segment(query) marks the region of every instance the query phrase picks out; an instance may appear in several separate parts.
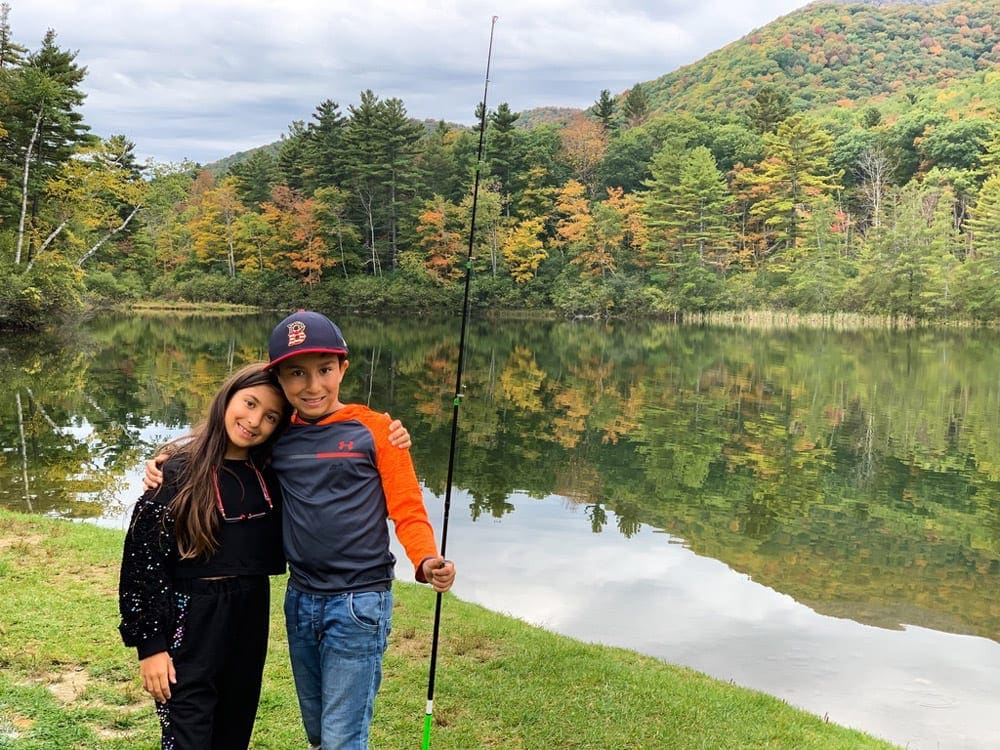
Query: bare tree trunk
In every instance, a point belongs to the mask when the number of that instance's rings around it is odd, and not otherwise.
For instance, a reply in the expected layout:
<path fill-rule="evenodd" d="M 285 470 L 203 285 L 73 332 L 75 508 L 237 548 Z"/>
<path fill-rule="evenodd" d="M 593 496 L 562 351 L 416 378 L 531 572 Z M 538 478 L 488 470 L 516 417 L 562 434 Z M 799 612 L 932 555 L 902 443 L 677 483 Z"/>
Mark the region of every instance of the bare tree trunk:
<path fill-rule="evenodd" d="M 65 219 L 45 240 L 35 253 L 26 266 L 26 272 L 30 271 L 36 259 L 48 246 L 56 237 L 68 223 L 70 219 Z"/>
<path fill-rule="evenodd" d="M 85 261 L 90 257 L 108 240 L 113 236 L 123 230 L 124 230 L 140 209 L 142 205 L 141 203 L 136 206 L 125 220 L 116 228 L 111 230 L 106 234 L 92 247 L 82 256 L 77 261 L 77 267 L 82 266 Z"/>
<path fill-rule="evenodd" d="M 235 243 L 233 235 L 233 212 L 227 209 L 225 212 L 225 220 L 227 244 L 227 261 L 230 278 L 235 279 L 236 275 L 235 252 Z"/>
<path fill-rule="evenodd" d="M 390 266 L 391 270 L 395 270 L 398 266 L 397 226 L 396 205 L 396 189 L 395 178 L 393 178 L 390 189 L 390 248 L 391 246 Z"/>
<path fill-rule="evenodd" d="M 368 394 L 367 393 L 366 405 L 370 407 L 373 394 L 373 389 L 376 376 L 377 363 L 380 357 L 380 347 L 376 347 L 372 353 L 370 366 Z"/>
<path fill-rule="evenodd" d="M 367 201 L 362 191 L 359 187 L 358 194 L 359 200 L 366 214 L 372 261 L 371 259 L 373 275 L 381 276 L 381 269 L 376 248 L 373 211 L 373 206 L 374 198 L 369 194 Z"/>
<path fill-rule="evenodd" d="M 39 108 L 35 124 L 25 157 L 22 186 L 22 201 L 18 231 L 18 237 L 14 261 L 15 265 L 20 265 L 24 238 L 24 231 L 27 213 L 28 187 L 31 154 L 40 131 L 40 126 L 42 118 L 42 109 Z"/>
<path fill-rule="evenodd" d="M 227 261 L 229 269 L 229 274 L 231 279 L 235 279 L 236 275 L 234 240 L 230 237 L 227 241 Z"/>
<path fill-rule="evenodd" d="M 106 410 L 100 406 L 90 394 L 85 392 L 82 395 L 88 404 L 98 413 L 103 417 L 110 419 Z M 115 425 L 119 424 L 116 420 Z"/>
<path fill-rule="evenodd" d="M 37 251 L 39 254 L 45 250 L 48 246 L 68 224 L 69 220 L 68 218 L 62 221 L 50 234 L 44 241 Z"/>
<path fill-rule="evenodd" d="M 349 278 L 346 263 L 346 259 L 344 250 L 343 233 L 339 227 L 337 233 L 339 250 L 340 250 L 341 263 L 345 278 Z"/>
<path fill-rule="evenodd" d="M 63 431 L 47 413 L 43 407 L 39 403 L 33 392 L 29 387 L 26 390 L 36 412 L 41 415 L 44 420 L 49 424 L 54 433 L 58 435 L 62 435 Z"/>
<path fill-rule="evenodd" d="M 496 223 L 492 223 L 488 234 L 489 238 L 491 261 L 492 276 L 496 278 L 498 270 L 498 254 L 499 246 L 497 231 L 497 227 Z"/>
<path fill-rule="evenodd" d="M 27 457 L 26 440 L 24 426 L 23 411 L 21 402 L 20 391 L 15 392 L 22 462 L 22 476 L 24 487 L 24 496 L 29 512 L 33 512 L 33 508 L 31 500 L 27 466 Z"/>
<path fill-rule="evenodd" d="M 880 228 L 886 187 L 888 183 L 889 175 L 894 165 L 881 147 L 876 145 L 867 149 L 860 155 L 858 167 L 862 177 L 862 188 L 870 213 L 871 226 L 876 229 Z"/>

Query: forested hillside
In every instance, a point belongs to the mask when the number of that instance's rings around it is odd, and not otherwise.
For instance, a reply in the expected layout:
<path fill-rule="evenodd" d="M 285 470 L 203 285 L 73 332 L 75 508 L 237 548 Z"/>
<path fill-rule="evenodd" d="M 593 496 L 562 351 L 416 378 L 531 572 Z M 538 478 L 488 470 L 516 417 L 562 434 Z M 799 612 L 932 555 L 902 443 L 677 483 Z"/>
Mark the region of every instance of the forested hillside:
<path fill-rule="evenodd" d="M 766 307 L 811 312 L 850 311 L 923 321 L 1000 319 L 1000 31 L 994 28 L 995 2 L 954 0 L 936 3 L 816 2 L 655 81 L 639 82 L 626 92 L 599 91 L 589 110 L 513 112 L 505 102 L 489 103 L 474 242 L 476 305 L 598 316 L 676 315 Z M 354 103 L 318 102 L 309 121 L 292 121 L 282 141 L 232 157 L 206 170 L 192 164 L 136 165 L 133 145 L 121 136 L 91 137 L 80 115 L 86 56 L 61 50 L 54 31 L 33 51 L 18 41 L 5 4 L 0 7 L 0 325 L 35 325 L 83 307 L 149 298 L 229 301 L 280 307 L 314 305 L 329 309 L 455 309 L 467 250 L 478 131 L 445 123 L 429 124 L 409 118 L 403 101 L 365 90 Z"/>
<path fill-rule="evenodd" d="M 996 68 L 1000 60 L 996 26 L 998 9 L 995 1 L 908 3 L 819 2 L 774 22 L 692 64 L 649 82 L 647 93 L 652 111 L 722 112 L 747 109 L 747 91 L 765 82 L 784 90 L 795 109 L 853 108 L 862 105 L 878 105 L 899 113 L 920 92 L 926 96 Z"/>

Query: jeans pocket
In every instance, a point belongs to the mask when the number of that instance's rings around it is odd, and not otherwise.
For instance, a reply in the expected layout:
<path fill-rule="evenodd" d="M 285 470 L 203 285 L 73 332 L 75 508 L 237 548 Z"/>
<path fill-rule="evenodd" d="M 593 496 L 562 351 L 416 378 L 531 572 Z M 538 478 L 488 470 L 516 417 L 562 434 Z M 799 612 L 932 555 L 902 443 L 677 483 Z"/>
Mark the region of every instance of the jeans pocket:
<path fill-rule="evenodd" d="M 283 605 L 286 627 L 286 632 L 291 633 L 300 631 L 309 621 L 308 613 L 303 611 L 306 605 L 305 601 L 305 597 L 289 587 L 286 591 Z"/>
<path fill-rule="evenodd" d="M 380 630 L 388 616 L 386 602 L 387 592 L 363 592 L 350 594 L 348 598 L 350 615 L 357 624 L 371 630 Z"/>

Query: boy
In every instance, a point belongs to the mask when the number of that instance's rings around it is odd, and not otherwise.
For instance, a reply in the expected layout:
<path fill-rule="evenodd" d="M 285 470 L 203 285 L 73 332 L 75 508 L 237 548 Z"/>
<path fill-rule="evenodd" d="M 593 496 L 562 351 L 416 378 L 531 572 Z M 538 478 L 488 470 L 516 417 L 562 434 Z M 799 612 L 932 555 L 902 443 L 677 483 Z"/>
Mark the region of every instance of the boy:
<path fill-rule="evenodd" d="M 284 492 L 284 546 L 290 573 L 285 602 L 286 627 L 294 678 L 306 733 L 312 747 L 324 750 L 367 750 L 375 697 L 381 681 L 381 663 L 391 626 L 394 558 L 389 549 L 387 518 L 393 519 L 396 535 L 415 568 L 417 581 L 429 582 L 438 593 L 451 589 L 455 567 L 439 555 L 408 450 L 389 449 L 389 418 L 362 405 L 341 403 L 338 390 L 348 367 L 346 343 L 338 326 L 320 313 L 301 311 L 287 317 L 273 330 L 269 344 L 269 363 L 295 412 L 290 426 L 273 447 L 273 463 Z"/>

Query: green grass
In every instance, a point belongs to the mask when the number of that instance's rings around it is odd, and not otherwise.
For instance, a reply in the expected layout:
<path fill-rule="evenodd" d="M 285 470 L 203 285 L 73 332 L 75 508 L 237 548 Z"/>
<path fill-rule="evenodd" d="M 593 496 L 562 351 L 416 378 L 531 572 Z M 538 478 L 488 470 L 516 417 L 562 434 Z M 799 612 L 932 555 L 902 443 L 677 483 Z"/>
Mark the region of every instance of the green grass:
<path fill-rule="evenodd" d="M 431 747 L 435 750 L 524 749 L 728 749 L 860 750 L 894 746 L 826 722 L 773 698 L 624 650 L 583 644 L 447 596 L 444 600 Z M 56 748 L 130 750 L 158 748 L 158 728 L 150 700 L 139 686 L 134 652 L 123 648 L 118 637 L 116 588 L 122 533 L 89 525 L 0 511 L 0 749 L 28 750 Z M 422 737 L 434 596 L 427 587 L 397 583 L 393 631 L 373 728 L 373 748 L 418 748 Z M 284 580 L 274 579 L 271 645 L 252 748 L 279 750 L 304 747 L 279 609 Z"/>

